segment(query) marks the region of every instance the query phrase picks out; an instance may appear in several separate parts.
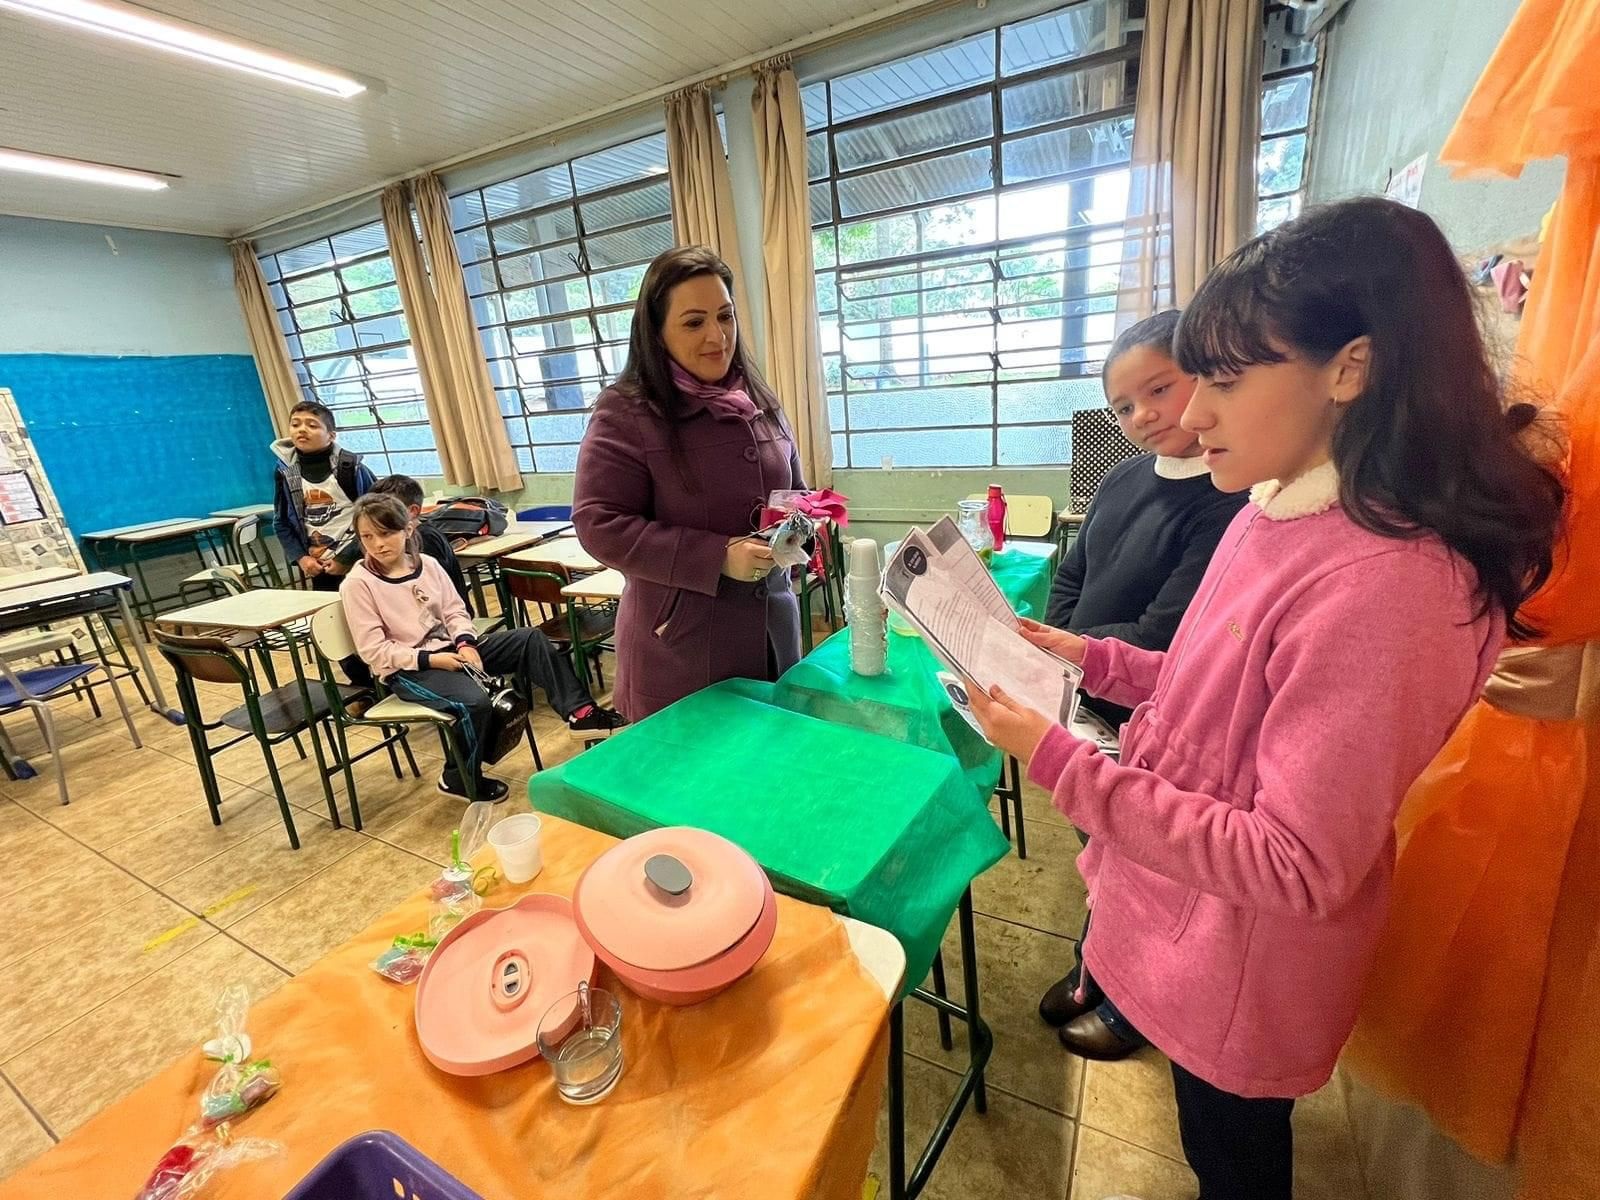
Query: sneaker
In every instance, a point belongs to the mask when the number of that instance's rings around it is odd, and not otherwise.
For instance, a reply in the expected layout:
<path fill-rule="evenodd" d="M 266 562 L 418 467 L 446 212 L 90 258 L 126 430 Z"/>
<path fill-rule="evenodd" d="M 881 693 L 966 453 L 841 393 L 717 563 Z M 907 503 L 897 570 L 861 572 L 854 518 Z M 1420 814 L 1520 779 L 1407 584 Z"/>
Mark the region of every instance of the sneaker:
<path fill-rule="evenodd" d="M 497 779 L 480 776 L 477 785 L 478 799 L 492 803 L 498 803 L 504 800 L 508 794 L 509 788 L 505 783 Z M 471 800 L 465 788 L 453 774 L 446 770 L 438 779 L 437 787 L 440 792 L 467 801 Z"/>
<path fill-rule="evenodd" d="M 613 732 L 627 725 L 626 719 L 616 711 L 596 704 L 591 706 L 582 716 L 569 717 L 567 721 L 568 730 L 572 735 L 586 741 L 608 738 Z"/>

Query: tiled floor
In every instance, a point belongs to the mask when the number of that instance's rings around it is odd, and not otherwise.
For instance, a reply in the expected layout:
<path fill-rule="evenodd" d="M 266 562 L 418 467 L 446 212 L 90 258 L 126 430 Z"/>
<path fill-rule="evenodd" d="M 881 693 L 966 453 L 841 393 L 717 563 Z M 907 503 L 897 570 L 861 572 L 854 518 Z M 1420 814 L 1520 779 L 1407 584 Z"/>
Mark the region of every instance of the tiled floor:
<path fill-rule="evenodd" d="M 260 755 L 250 742 L 222 756 L 224 824 L 210 825 L 185 732 L 141 708 L 135 718 L 146 748 L 135 752 L 115 717 L 90 720 L 87 705 L 58 705 L 73 803 L 57 806 L 53 765 L 30 722 L 13 717 L 6 728 L 41 774 L 27 782 L 0 782 L 0 929 L 0 1179 L 190 1047 L 206 1028 L 217 991 L 240 980 L 259 998 L 356 932 L 436 873 L 461 807 L 432 786 L 442 762 L 435 740 L 412 738 L 423 778 L 396 780 L 382 754 L 355 768 L 366 829 L 332 828 L 312 763 L 298 761 L 287 745 L 279 754 L 303 849 L 290 850 Z M 989 1071 L 990 1112 L 964 1117 L 925 1194 L 931 1198 L 1095 1200 L 1124 1191 L 1151 1200 L 1188 1200 L 1196 1190 L 1178 1147 L 1166 1064 L 1151 1051 L 1121 1064 L 1086 1064 L 1063 1054 L 1034 1012 L 1038 997 L 1068 966 L 1083 912 L 1073 833 L 1036 790 L 1027 794 L 1029 858 L 1009 856 L 974 884 L 982 1005 L 997 1040 Z M 1340 1092 L 1331 1087 L 1299 1105 L 1296 1116 L 1299 1200 L 1360 1200 L 1364 1196 Z M 953 1090 L 963 1045 L 958 1024 L 954 1053 L 940 1051 L 932 1010 L 912 1004 L 907 1017 L 909 1127 L 923 1140 Z M 566 759 L 575 748 L 546 708 L 535 725 L 546 764 Z M 533 765 L 525 746 L 493 770 L 518 794 Z M 960 994 L 960 948 L 952 931 L 945 944 L 952 993 Z M 872 1168 L 879 1181 L 885 1174 L 881 1143 Z"/>

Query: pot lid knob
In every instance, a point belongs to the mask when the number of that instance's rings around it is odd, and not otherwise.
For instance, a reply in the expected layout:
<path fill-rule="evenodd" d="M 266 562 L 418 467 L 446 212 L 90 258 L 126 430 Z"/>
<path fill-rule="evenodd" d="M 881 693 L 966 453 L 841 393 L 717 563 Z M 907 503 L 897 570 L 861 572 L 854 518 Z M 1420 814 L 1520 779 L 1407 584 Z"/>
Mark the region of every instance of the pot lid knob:
<path fill-rule="evenodd" d="M 650 882 L 669 896 L 681 896 L 689 890 L 693 882 L 693 875 L 682 861 L 670 854 L 657 854 L 646 860 L 643 871 Z"/>

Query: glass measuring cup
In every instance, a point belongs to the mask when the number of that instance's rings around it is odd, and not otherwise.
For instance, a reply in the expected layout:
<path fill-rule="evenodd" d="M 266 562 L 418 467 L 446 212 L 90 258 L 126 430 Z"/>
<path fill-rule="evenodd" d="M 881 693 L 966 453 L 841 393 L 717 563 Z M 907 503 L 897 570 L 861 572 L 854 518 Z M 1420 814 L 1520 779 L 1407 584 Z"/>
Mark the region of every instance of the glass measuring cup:
<path fill-rule="evenodd" d="M 624 1066 L 621 1033 L 621 1007 L 616 997 L 601 989 L 593 989 L 584 981 L 576 992 L 568 993 L 553 1003 L 540 1020 L 537 1035 L 540 1052 L 551 1065 L 560 1097 L 573 1104 L 592 1104 L 608 1093 L 619 1080 Z"/>

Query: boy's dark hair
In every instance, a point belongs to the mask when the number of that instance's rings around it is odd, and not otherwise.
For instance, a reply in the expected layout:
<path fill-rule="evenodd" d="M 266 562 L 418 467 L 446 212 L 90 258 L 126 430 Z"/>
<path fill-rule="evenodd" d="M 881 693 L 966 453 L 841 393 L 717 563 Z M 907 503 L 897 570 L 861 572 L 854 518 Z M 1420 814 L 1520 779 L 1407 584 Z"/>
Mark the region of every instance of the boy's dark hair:
<path fill-rule="evenodd" d="M 331 409 L 318 401 L 303 400 L 293 406 L 290 412 L 291 418 L 295 413 L 304 412 L 309 413 L 314 416 L 331 432 L 335 432 L 337 428 L 336 420 Z"/>
<path fill-rule="evenodd" d="M 1181 314 L 1179 309 L 1170 309 L 1138 321 L 1116 337 L 1107 354 L 1102 367 L 1103 385 L 1110 368 L 1119 358 L 1138 347 L 1152 347 L 1169 356 L 1174 356 L 1173 345 Z"/>
<path fill-rule="evenodd" d="M 424 499 L 424 492 L 420 483 L 410 476 L 399 474 L 391 474 L 376 481 L 367 494 L 383 494 L 396 496 L 406 506 L 422 507 Z"/>
<path fill-rule="evenodd" d="M 1367 197 L 1321 206 L 1243 245 L 1208 275 L 1180 319 L 1175 354 L 1183 371 L 1204 377 L 1238 373 L 1252 365 L 1285 362 L 1292 357 L 1324 365 L 1357 337 L 1371 340 L 1366 385 L 1337 425 L 1331 441 L 1343 508 L 1355 523 L 1384 537 L 1411 538 L 1431 531 L 1475 568 L 1482 609 L 1500 608 L 1513 638 L 1527 638 L 1537 633 L 1518 608 L 1551 575 L 1566 489 L 1558 475 L 1535 459 L 1519 437 L 1539 411 L 1530 404 L 1511 404 L 1485 349 L 1469 285 L 1449 241 L 1426 214 L 1382 197 Z"/>

